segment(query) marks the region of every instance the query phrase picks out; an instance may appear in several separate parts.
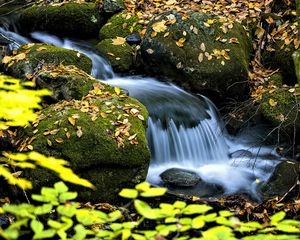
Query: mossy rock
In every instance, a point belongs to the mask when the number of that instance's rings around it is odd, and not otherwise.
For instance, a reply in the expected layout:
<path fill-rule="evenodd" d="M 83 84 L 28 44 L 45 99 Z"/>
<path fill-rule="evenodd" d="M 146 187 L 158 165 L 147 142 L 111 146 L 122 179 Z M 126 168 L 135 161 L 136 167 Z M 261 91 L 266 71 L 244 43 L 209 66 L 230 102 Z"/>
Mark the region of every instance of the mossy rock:
<path fill-rule="evenodd" d="M 277 196 L 282 196 L 290 191 L 292 188 L 297 182 L 299 174 L 299 165 L 296 161 L 285 160 L 280 163 L 276 166 L 274 171 L 268 180 L 268 181 L 260 184 L 257 189 L 259 194 L 263 201 Z"/>
<path fill-rule="evenodd" d="M 268 92 L 263 95 L 262 101 L 259 109 L 264 118 L 274 127 L 278 127 L 278 131 L 276 133 L 280 132 L 281 141 L 285 142 L 290 141 L 290 143 L 294 143 L 294 133 L 296 137 L 296 142 L 298 142 L 299 144 L 300 124 L 299 106 L 300 98 L 298 94 L 300 90 L 299 88 L 290 87 L 290 88 L 284 87 L 286 88 L 279 88 L 274 92 L 270 93 Z"/>
<path fill-rule="evenodd" d="M 101 40 L 119 37 L 125 37 L 133 33 L 133 32 L 137 32 L 142 29 L 142 25 L 138 24 L 139 18 L 136 16 L 132 16 L 128 13 L 124 12 L 122 12 L 111 17 L 108 21 L 101 29 L 99 33 L 99 37 Z"/>
<path fill-rule="evenodd" d="M 146 136 L 146 132 L 148 113 L 144 106 L 134 99 L 127 96 L 124 91 L 119 92 L 118 90 L 106 85 L 98 83 L 90 93 L 80 101 L 76 100 L 66 101 L 62 101 L 52 105 L 42 111 L 38 120 L 30 127 L 24 130 L 23 135 L 24 140 L 21 144 L 20 150 L 29 143 L 28 140 L 34 138 L 30 143 L 34 150 L 46 155 L 64 159 L 70 162 L 71 168 L 82 177 L 89 179 L 97 188 L 96 192 L 80 189 L 79 194 L 82 199 L 86 201 L 115 201 L 117 198 L 117 192 L 124 187 L 133 187 L 137 182 L 145 180 L 150 159 L 150 153 L 148 147 Z M 42 170 L 35 170 L 27 174 L 36 187 L 52 184 L 56 179 L 53 175 Z"/>
<path fill-rule="evenodd" d="M 125 9 L 125 6 L 123 0 L 104 0 L 102 4 L 102 11 L 107 14 L 113 14 L 121 11 Z"/>
<path fill-rule="evenodd" d="M 83 97 L 86 96 L 93 87 L 93 85 L 99 82 L 94 78 L 83 71 L 72 65 L 66 66 L 61 64 L 57 66 L 55 65 L 46 66 L 41 69 L 38 73 L 36 77 L 36 84 L 37 88 L 44 88 L 48 89 L 52 92 L 51 99 L 57 102 L 61 100 L 70 100 L 74 99 L 79 100 Z"/>
<path fill-rule="evenodd" d="M 250 39 L 241 24 L 237 23 L 232 24 L 225 34 L 220 27 L 224 26 L 217 18 L 203 13 L 191 12 L 188 19 L 184 18 L 179 13 L 173 11 L 163 13 L 154 18 L 149 24 L 141 47 L 142 55 L 145 64 L 145 68 L 150 73 L 162 74 L 173 79 L 186 88 L 194 92 L 200 92 L 205 95 L 209 92 L 213 92 L 221 97 L 239 98 L 243 98 L 247 97 L 248 77 L 248 67 L 250 59 L 250 54 L 252 50 Z"/>
<path fill-rule="evenodd" d="M 124 42 L 124 44 L 116 45 L 113 44 L 113 39 L 104 39 L 106 40 L 102 40 L 97 46 L 97 49 L 103 57 L 104 56 L 110 62 L 112 67 L 115 72 L 127 72 L 132 69 L 134 62 L 134 49 L 128 43 Z"/>
<path fill-rule="evenodd" d="M 62 48 L 47 44 L 27 44 L 20 47 L 12 56 L 7 56 L 11 58 L 5 65 L 6 71 L 11 75 L 18 78 L 24 78 L 26 75 L 35 73 L 43 67 L 43 65 L 50 65 L 54 64 L 57 65 L 61 64 L 68 65 L 73 65 L 86 72 L 90 74 L 92 67 L 92 61 L 86 56 L 76 51 Z"/>
<path fill-rule="evenodd" d="M 33 31 L 46 31 L 53 34 L 65 37 L 68 36 L 80 38 L 89 38 L 96 37 L 101 27 L 104 23 L 102 18 L 99 14 L 95 3 L 84 3 L 80 4 L 76 3 L 68 3 L 58 6 L 53 6 L 49 5 L 45 6 L 34 6 L 26 9 L 21 12 L 20 20 L 19 22 L 21 31 L 26 33 L 30 33 Z"/>

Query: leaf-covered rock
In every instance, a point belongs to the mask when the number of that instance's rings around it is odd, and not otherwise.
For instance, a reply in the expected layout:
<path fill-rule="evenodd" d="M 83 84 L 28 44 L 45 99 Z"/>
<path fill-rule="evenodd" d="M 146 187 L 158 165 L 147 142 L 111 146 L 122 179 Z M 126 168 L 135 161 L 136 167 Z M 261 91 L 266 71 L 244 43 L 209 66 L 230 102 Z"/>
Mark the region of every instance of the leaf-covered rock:
<path fill-rule="evenodd" d="M 132 47 L 127 43 L 126 42 L 125 38 L 119 37 L 118 37 L 114 39 L 107 39 L 103 40 L 97 45 L 97 49 L 101 54 L 103 56 L 107 59 L 108 59 L 112 66 L 115 72 L 127 72 L 132 69 L 132 68 L 134 64 L 134 48 Z"/>
<path fill-rule="evenodd" d="M 13 51 L 12 55 L 6 56 L 2 59 L 2 64 L 4 64 L 4 69 L 11 75 L 19 78 L 23 78 L 38 72 L 43 66 L 64 64 L 65 66 L 69 65 L 73 65 L 86 72 L 90 74 L 92 67 L 92 61 L 86 56 L 76 51 L 62 48 L 47 44 L 27 44 L 20 47 L 17 51 Z"/>
<path fill-rule="evenodd" d="M 147 121 L 148 113 L 144 106 L 136 100 L 129 97 L 122 91 L 118 88 L 113 88 L 103 84 L 98 83 L 93 85 L 93 90 L 85 97 L 81 100 L 62 101 L 52 105 L 42 111 L 38 120 L 29 128 L 24 133 L 23 140 L 20 146 L 20 150 L 27 150 L 29 143 L 34 150 L 38 151 L 43 154 L 62 158 L 69 161 L 73 170 L 80 176 L 90 180 L 97 189 L 96 193 L 90 190 L 80 189 L 80 197 L 86 200 L 112 201 L 116 200 L 117 193 L 124 187 L 133 187 L 137 182 L 145 180 L 150 159 L 150 154 L 146 138 L 145 129 L 147 125 Z M 36 187 L 55 182 L 55 177 L 49 173 L 41 170 L 36 170 L 28 175 Z"/>
<path fill-rule="evenodd" d="M 119 37 L 126 37 L 134 32 L 137 32 L 142 29 L 142 25 L 138 24 L 139 18 L 136 16 L 132 16 L 126 13 L 127 12 L 122 12 L 111 17 L 108 21 L 101 29 L 99 33 L 100 40 Z"/>
<path fill-rule="evenodd" d="M 102 17 L 99 14 L 95 4 L 93 3 L 64 3 L 57 6 L 46 5 L 40 6 L 35 6 L 26 9 L 21 12 L 20 21 L 19 20 L 21 32 L 30 33 L 33 31 L 46 31 L 53 34 L 61 36 L 70 36 L 80 38 L 88 38 L 97 36 L 98 33 L 103 21 Z"/>
<path fill-rule="evenodd" d="M 162 74 L 173 79 L 185 87 L 195 92 L 201 92 L 210 91 L 215 92 L 220 96 L 225 96 L 237 98 L 244 98 L 247 89 L 248 81 L 248 68 L 251 49 L 251 44 L 248 36 L 242 25 L 238 23 L 224 24 L 217 18 L 203 13 L 193 12 L 188 15 L 182 15 L 176 12 L 166 12 L 154 18 L 150 23 L 147 29 L 142 45 L 142 55 L 148 72 Z"/>

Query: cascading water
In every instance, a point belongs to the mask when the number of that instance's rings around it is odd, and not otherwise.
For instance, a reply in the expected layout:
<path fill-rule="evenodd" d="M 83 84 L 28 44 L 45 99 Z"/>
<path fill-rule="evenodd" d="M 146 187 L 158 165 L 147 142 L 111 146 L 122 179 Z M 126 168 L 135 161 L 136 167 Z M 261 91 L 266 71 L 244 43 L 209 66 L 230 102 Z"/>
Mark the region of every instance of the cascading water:
<path fill-rule="evenodd" d="M 146 106 L 150 115 L 147 133 L 148 141 L 152 154 L 152 158 L 147 179 L 154 184 L 161 185 L 160 173 L 172 167 L 184 168 L 198 173 L 206 183 L 221 185 L 226 193 L 246 192 L 255 196 L 256 180 L 266 181 L 277 163 L 263 156 L 276 155 L 272 148 L 263 147 L 252 147 L 244 134 L 234 139 L 223 131 L 222 123 L 213 104 L 204 97 L 196 97 L 171 84 L 164 83 L 150 78 L 140 77 L 119 77 L 114 74 L 108 62 L 96 54 L 88 45 L 69 40 L 63 40 L 45 33 L 37 32 L 31 34 L 32 38 L 39 41 L 53 44 L 62 47 L 76 50 L 85 54 L 91 58 L 93 62 L 92 76 L 106 81 L 105 82 L 128 90 L 130 95 L 136 98 Z M 15 44 L 23 44 L 30 41 L 4 28 L 0 28 L 0 34 L 12 39 Z M 200 188 L 188 192 L 196 195 L 203 196 Z M 232 154 L 238 151 L 248 154 Z"/>

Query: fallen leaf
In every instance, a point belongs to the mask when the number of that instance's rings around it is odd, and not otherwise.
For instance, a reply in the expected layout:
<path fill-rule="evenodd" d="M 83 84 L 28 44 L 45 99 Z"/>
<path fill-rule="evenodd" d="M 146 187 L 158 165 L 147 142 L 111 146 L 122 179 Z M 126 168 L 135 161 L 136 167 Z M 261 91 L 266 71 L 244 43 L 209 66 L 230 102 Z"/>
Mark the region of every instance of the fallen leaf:
<path fill-rule="evenodd" d="M 112 40 L 112 44 L 115 45 L 123 45 L 126 41 L 126 39 L 122 37 L 117 37 L 113 39 Z"/>
<path fill-rule="evenodd" d="M 274 107 L 278 104 L 277 103 L 274 99 L 270 98 L 269 101 L 268 101 L 270 106 Z"/>

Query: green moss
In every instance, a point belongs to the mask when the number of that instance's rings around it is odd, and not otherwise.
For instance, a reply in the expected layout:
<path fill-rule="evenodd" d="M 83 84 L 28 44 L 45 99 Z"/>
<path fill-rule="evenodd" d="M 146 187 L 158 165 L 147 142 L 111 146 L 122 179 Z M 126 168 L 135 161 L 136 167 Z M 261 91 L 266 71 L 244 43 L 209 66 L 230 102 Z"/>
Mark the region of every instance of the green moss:
<path fill-rule="evenodd" d="M 7 68 L 7 70 L 10 74 L 16 77 L 21 78 L 27 74 L 31 74 L 37 71 L 44 65 L 54 64 L 57 65 L 61 64 L 68 65 L 73 65 L 83 70 L 88 73 L 90 73 L 92 68 L 92 61 L 88 57 L 83 54 L 80 54 L 76 51 L 66 49 L 47 44 L 30 44 L 22 46 L 15 55 L 25 53 L 27 58 L 17 61 L 19 60 L 10 61 L 15 63 Z"/>
<path fill-rule="evenodd" d="M 297 79 L 299 85 L 300 83 L 300 50 L 296 51 L 293 54 L 293 58 L 295 70 L 295 72 Z"/>
<path fill-rule="evenodd" d="M 125 43 L 121 45 L 113 45 L 113 43 L 112 39 L 105 39 L 100 42 L 97 46 L 98 51 L 105 57 L 109 60 L 115 72 L 128 72 L 133 66 L 133 58 L 134 52 L 132 47 L 127 43 Z"/>
<path fill-rule="evenodd" d="M 29 138 L 35 137 L 31 144 L 35 150 L 46 155 L 62 158 L 69 161 L 73 170 L 81 176 L 90 177 L 91 182 L 98 188 L 97 193 L 89 192 L 85 192 L 86 196 L 92 194 L 94 200 L 105 199 L 112 196 L 121 187 L 127 186 L 132 186 L 139 180 L 145 179 L 150 157 L 145 131 L 147 123 L 148 113 L 144 106 L 136 100 L 126 96 L 123 91 L 120 95 L 117 95 L 112 87 L 100 84 L 102 92 L 97 94 L 90 94 L 81 101 L 74 100 L 70 101 L 63 101 L 53 105 L 43 110 L 39 120 L 31 127 L 27 129 L 24 135 L 22 144 L 27 144 Z M 35 177 L 39 177 L 37 184 L 54 181 L 54 177 L 49 177 L 46 173 L 45 175 L 39 171 L 33 171 L 31 177 L 35 181 Z M 130 109 L 135 109 L 139 111 L 140 116 L 131 114 Z M 127 135 L 125 130 L 126 126 L 130 128 Z M 124 145 L 120 144 L 124 140 Z M 136 137 L 132 136 L 136 133 Z"/>
<path fill-rule="evenodd" d="M 181 15 L 175 12 L 172 13 L 168 12 L 161 15 L 150 23 L 142 44 L 142 53 L 144 61 L 150 66 L 149 71 L 152 71 L 154 67 L 163 74 L 173 78 L 185 87 L 195 92 L 210 90 L 218 92 L 221 95 L 239 96 L 244 97 L 243 95 L 247 86 L 248 72 L 248 66 L 252 49 L 250 40 L 242 25 L 235 23 L 226 35 L 220 28 L 223 25 L 218 20 L 211 16 L 203 13 L 191 13 L 189 20 L 183 20 Z M 152 23 L 176 17 L 176 22 L 167 26 L 167 30 L 153 37 Z M 228 59 L 226 59 L 220 54 L 214 54 L 214 51 L 223 52 L 227 49 Z M 208 27 L 206 21 L 214 19 L 216 22 Z M 186 39 L 180 48 L 177 44 L 180 39 Z M 229 39 L 237 39 L 239 44 L 229 43 Z M 205 52 L 214 56 L 210 60 L 205 56 Z M 203 55 L 203 59 L 199 61 L 199 56 L 201 52 Z M 218 38 L 228 41 L 224 43 L 217 40 Z M 202 42 L 205 47 L 204 52 L 200 46 Z M 168 32 L 168 37 L 164 34 Z"/>
<path fill-rule="evenodd" d="M 125 37 L 129 35 L 134 32 L 137 32 L 142 29 L 142 25 L 138 24 L 138 22 L 139 18 L 137 16 L 127 17 L 128 16 L 125 12 L 112 16 L 108 21 L 101 29 L 99 33 L 99 36 L 101 40 L 105 39 L 116 38 L 117 36 L 121 37 Z"/>
<path fill-rule="evenodd" d="M 79 38 L 85 38 L 96 37 L 102 25 L 102 20 L 94 3 L 85 3 L 81 4 L 73 3 L 69 3 L 59 6 L 34 6 L 25 10 L 21 12 L 20 23 L 22 31 L 28 33 L 39 30 L 42 31 L 46 31 L 53 34 L 61 36 L 71 36 Z"/>
<path fill-rule="evenodd" d="M 282 88 L 284 89 L 279 89 L 272 93 L 268 93 L 264 94 L 262 102 L 260 108 L 262 115 L 275 127 L 279 126 L 282 131 L 287 133 L 293 138 L 294 130 L 299 131 L 300 129 L 300 115 L 298 114 L 298 110 L 299 106 L 296 104 L 299 104 L 300 98 L 295 96 L 290 92 L 288 88 Z"/>

